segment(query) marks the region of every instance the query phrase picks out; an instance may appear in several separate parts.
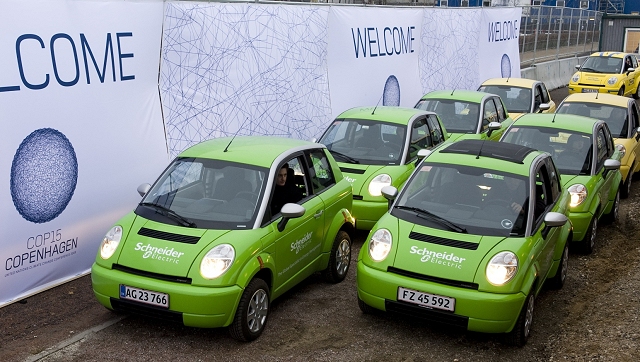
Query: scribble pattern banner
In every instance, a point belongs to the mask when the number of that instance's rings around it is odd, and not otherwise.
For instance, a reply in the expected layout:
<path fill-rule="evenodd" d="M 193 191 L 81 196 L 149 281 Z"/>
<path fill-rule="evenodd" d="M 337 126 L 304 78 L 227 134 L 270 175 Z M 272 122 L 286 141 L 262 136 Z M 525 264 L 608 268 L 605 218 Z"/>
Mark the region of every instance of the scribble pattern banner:
<path fill-rule="evenodd" d="M 238 134 L 278 135 L 302 139 L 318 137 L 333 118 L 348 108 L 380 104 L 413 106 L 424 93 L 439 89 L 476 89 L 485 78 L 502 76 L 507 70 L 514 77 L 520 77 L 517 31 L 507 38 L 504 21 L 519 19 L 520 8 L 465 9 L 362 7 L 268 4 L 233 4 L 186 2 L 167 2 L 165 15 L 160 85 L 169 151 L 173 157 L 186 148 L 205 139 Z"/>

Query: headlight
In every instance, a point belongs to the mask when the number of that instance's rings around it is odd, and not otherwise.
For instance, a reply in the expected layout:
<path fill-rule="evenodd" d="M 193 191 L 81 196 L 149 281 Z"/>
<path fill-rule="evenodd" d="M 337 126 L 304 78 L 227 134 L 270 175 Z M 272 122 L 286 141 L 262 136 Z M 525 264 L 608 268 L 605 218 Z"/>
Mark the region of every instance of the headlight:
<path fill-rule="evenodd" d="M 384 229 L 379 229 L 374 233 L 369 242 L 369 255 L 374 261 L 379 262 L 384 260 L 388 255 L 390 251 L 392 244 L 392 235 L 388 230 Z"/>
<path fill-rule="evenodd" d="M 625 156 L 626 152 L 626 148 L 621 144 L 616 144 L 615 146 L 616 148 L 619 152 L 621 156 L 621 158 Z"/>
<path fill-rule="evenodd" d="M 206 279 L 214 279 L 218 277 L 228 270 L 234 261 L 235 255 L 235 250 L 230 244 L 222 244 L 216 246 L 207 253 L 203 259 L 200 266 L 200 274 Z"/>
<path fill-rule="evenodd" d="M 370 195 L 376 197 L 381 195 L 381 189 L 386 186 L 390 186 L 392 181 L 391 176 L 387 174 L 380 174 L 373 178 L 373 180 L 369 183 L 368 190 Z"/>
<path fill-rule="evenodd" d="M 610 77 L 607 81 L 608 84 L 610 85 L 614 85 L 616 84 L 618 80 L 617 77 Z"/>
<path fill-rule="evenodd" d="M 571 198 L 570 203 L 570 207 L 575 207 L 579 205 L 586 199 L 588 194 L 587 189 L 584 185 L 580 184 L 574 184 L 568 188 Z"/>
<path fill-rule="evenodd" d="M 580 74 L 578 73 L 576 73 L 572 76 L 571 81 L 574 82 L 578 82 L 580 78 Z"/>
<path fill-rule="evenodd" d="M 517 257 L 513 252 L 504 251 L 495 255 L 488 264 L 486 270 L 486 276 L 488 281 L 493 285 L 499 286 L 504 284 L 513 278 L 517 272 L 518 266 L 518 261 Z"/>
<path fill-rule="evenodd" d="M 121 226 L 117 225 L 110 229 L 103 239 L 100 246 L 100 254 L 103 259 L 107 259 L 111 257 L 114 253 L 117 248 L 122 237 L 122 230 Z"/>

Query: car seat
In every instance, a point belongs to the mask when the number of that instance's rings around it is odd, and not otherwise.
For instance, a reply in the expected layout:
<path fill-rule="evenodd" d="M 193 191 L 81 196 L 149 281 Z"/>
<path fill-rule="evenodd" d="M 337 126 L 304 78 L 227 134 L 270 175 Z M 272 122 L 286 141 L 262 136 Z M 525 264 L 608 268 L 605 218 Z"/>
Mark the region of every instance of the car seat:
<path fill-rule="evenodd" d="M 217 181 L 213 195 L 213 198 L 228 201 L 236 197 L 239 192 L 252 192 L 252 188 L 251 183 L 244 178 L 244 172 L 242 169 L 235 167 L 225 167 L 223 170 L 223 177 Z"/>
<path fill-rule="evenodd" d="M 380 135 L 380 131 L 378 126 L 370 126 L 367 128 L 363 128 L 361 137 L 357 140 L 355 146 L 363 148 L 376 148 L 383 142 Z"/>

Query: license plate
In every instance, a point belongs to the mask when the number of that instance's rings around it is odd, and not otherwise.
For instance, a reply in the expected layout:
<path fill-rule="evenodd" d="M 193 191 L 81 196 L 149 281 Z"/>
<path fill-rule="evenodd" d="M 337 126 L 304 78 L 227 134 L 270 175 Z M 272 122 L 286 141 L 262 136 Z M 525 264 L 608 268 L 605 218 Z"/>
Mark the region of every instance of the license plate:
<path fill-rule="evenodd" d="M 582 91 L 584 93 L 597 93 L 598 91 L 597 89 L 593 89 L 583 88 Z"/>
<path fill-rule="evenodd" d="M 455 308 L 455 299 L 453 298 L 430 294 L 400 287 L 398 289 L 398 301 L 402 301 L 430 308 L 445 310 L 453 312 Z"/>
<path fill-rule="evenodd" d="M 169 296 L 168 294 L 152 291 L 136 288 L 124 285 L 120 285 L 120 298 L 122 299 L 131 300 L 160 307 L 167 308 L 169 307 Z"/>

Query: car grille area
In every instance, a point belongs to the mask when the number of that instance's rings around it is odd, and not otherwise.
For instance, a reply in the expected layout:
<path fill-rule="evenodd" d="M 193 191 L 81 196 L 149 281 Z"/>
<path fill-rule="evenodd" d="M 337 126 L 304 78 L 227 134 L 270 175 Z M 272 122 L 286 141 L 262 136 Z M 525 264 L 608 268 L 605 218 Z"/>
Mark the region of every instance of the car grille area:
<path fill-rule="evenodd" d="M 467 330 L 469 318 L 448 312 L 445 312 L 395 301 L 385 300 L 385 308 L 387 312 L 404 318 L 425 320 L 435 324 L 439 324 Z"/>
<path fill-rule="evenodd" d="M 183 324 L 183 318 L 182 313 L 146 305 L 142 305 L 142 304 L 111 297 L 110 300 L 112 308 L 118 312 L 164 320 L 176 323 Z"/>

